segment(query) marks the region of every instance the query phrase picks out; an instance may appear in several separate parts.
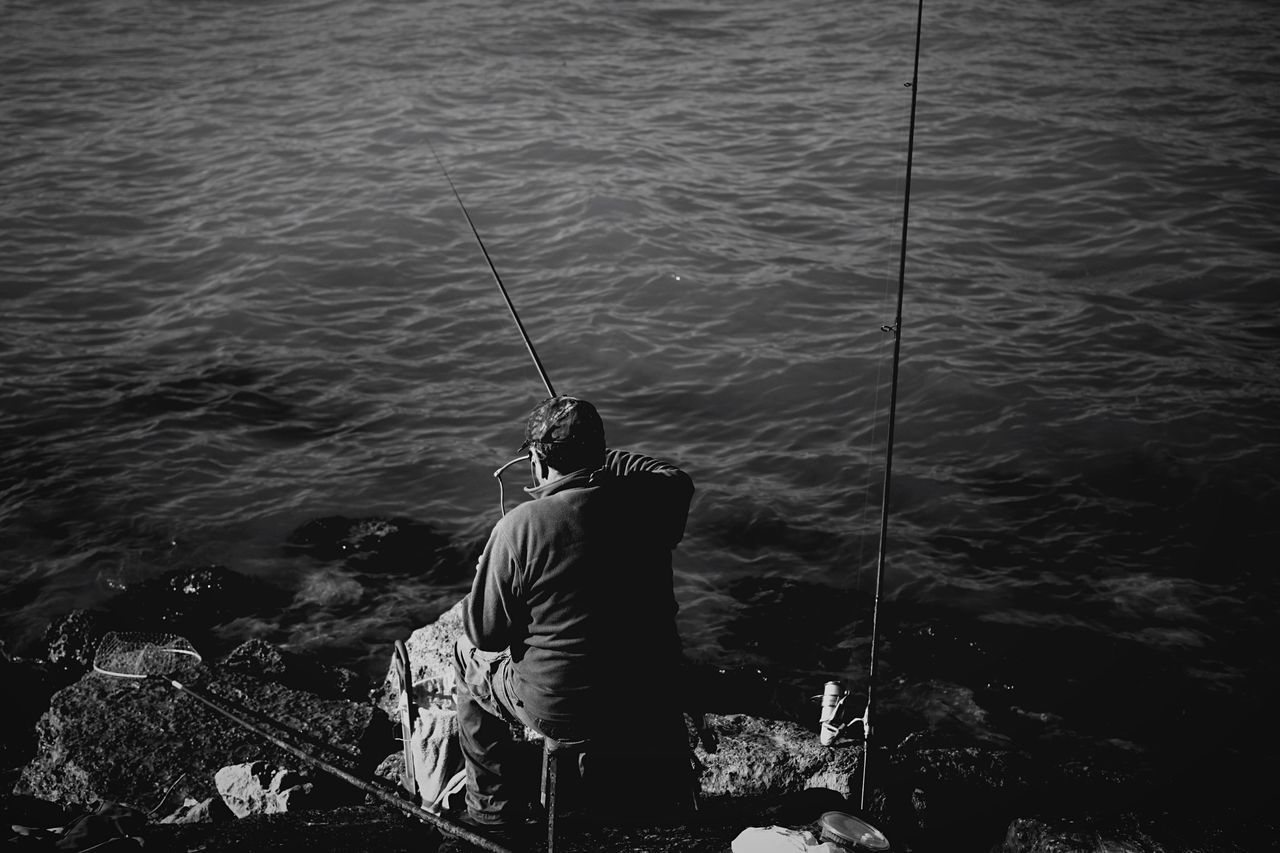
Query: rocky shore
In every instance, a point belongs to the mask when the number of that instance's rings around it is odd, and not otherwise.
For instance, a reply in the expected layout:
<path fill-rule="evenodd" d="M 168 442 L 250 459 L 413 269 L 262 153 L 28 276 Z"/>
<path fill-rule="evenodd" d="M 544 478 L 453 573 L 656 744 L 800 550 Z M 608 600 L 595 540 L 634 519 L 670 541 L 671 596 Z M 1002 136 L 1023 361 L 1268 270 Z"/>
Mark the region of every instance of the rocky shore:
<path fill-rule="evenodd" d="M 224 656 L 187 667 L 177 684 L 165 679 L 122 679 L 95 673 L 89 664 L 106 630 L 162 628 L 196 634 L 242 593 L 251 582 L 223 569 L 206 568 L 168 576 L 163 585 L 186 607 L 169 607 L 161 621 L 137 625 L 126 610 L 73 613 L 51 628 L 46 658 L 0 660 L 11 696 L 1 751 L 7 794 L 3 801 L 13 849 L 152 849 L 181 851 L 296 850 L 434 851 L 443 840 L 439 831 L 372 794 L 277 747 L 259 731 L 278 734 L 319 760 L 337 766 L 394 797 L 403 765 L 393 678 L 368 686 L 353 674 L 257 641 L 248 641 Z M 1010 853 L 1249 851 L 1274 847 L 1276 828 L 1265 787 L 1240 777 L 1231 766 L 1188 768 L 1184 779 L 1172 767 L 1140 762 L 1120 749 L 1095 755 L 1043 756 L 1005 749 L 937 745 L 922 735 L 909 735 L 876 756 L 866 818 L 889 835 L 893 851 L 972 851 Z M 698 818 L 675 825 L 612 825 L 583 813 L 566 828 L 565 850 L 727 851 L 743 829 L 755 826 L 807 827 L 825 810 L 857 811 L 862 745 L 854 739 L 820 747 L 815 731 L 792 722 L 705 705 L 707 727 L 694 751 L 703 766 Z M 460 628 L 457 606 L 406 638 L 414 682 L 449 687 L 449 649 Z M 232 710 L 240 721 L 212 711 L 201 696 Z"/>

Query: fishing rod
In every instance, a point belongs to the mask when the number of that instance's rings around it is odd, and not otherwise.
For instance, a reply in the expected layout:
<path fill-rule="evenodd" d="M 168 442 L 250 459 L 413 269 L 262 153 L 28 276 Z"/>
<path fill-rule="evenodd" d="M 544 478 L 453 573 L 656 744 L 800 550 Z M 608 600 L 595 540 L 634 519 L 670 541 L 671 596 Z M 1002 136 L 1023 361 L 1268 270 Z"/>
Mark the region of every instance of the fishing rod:
<path fill-rule="evenodd" d="M 467 209 L 444 163 L 428 138 L 427 145 L 446 180 L 481 250 L 538 373 L 549 397 L 555 397 L 556 393 L 528 335 L 512 301 Z M 492 472 L 498 483 L 500 515 L 505 516 L 505 499 L 501 474 L 508 468 L 530 458 L 526 455 L 512 460 Z"/>
<path fill-rule="evenodd" d="M 498 287 L 549 396 L 553 398 L 556 394 L 512 301 L 469 213 L 446 167 L 428 138 L 427 145 L 446 180 L 481 250 Z"/>
<path fill-rule="evenodd" d="M 894 337 L 894 346 L 886 444 L 886 456 L 883 484 L 877 567 L 872 616 L 870 660 L 868 675 L 866 711 L 861 719 L 864 735 L 861 774 L 860 807 L 865 811 L 872 735 L 871 713 L 874 702 L 879 613 L 886 562 L 892 465 L 900 366 L 902 321 L 904 297 L 911 181 L 916 120 L 923 9 L 923 0 L 918 0 L 913 72 L 911 82 L 905 85 L 911 89 L 911 99 L 906 168 L 905 173 L 901 240 L 896 311 L 893 323 L 882 327 L 882 331 L 891 332 Z"/>

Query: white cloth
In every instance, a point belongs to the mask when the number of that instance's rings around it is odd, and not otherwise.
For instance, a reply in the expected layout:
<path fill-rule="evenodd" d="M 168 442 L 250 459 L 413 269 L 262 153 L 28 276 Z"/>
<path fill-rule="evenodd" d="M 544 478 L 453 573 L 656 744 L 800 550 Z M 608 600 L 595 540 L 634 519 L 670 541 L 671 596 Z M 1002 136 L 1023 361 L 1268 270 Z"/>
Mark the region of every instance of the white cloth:
<path fill-rule="evenodd" d="M 451 800 L 465 785 L 464 759 L 459 742 L 456 710 L 450 707 L 439 707 L 434 703 L 425 702 L 420 704 L 411 740 L 411 753 L 413 757 L 417 791 L 423 807 L 436 812 L 448 809 L 457 804 Z"/>

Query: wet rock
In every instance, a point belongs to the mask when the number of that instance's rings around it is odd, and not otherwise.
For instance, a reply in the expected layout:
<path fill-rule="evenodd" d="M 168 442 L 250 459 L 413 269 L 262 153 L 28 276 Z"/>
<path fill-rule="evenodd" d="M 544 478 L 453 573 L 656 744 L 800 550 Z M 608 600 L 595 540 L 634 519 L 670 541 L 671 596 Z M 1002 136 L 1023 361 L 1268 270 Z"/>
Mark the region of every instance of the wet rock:
<path fill-rule="evenodd" d="M 184 682 L 191 690 L 179 690 L 162 680 L 126 680 L 90 673 L 55 694 L 36 727 L 36 757 L 23 768 L 15 792 L 60 802 L 120 801 L 153 811 L 168 800 L 205 799 L 217 795 L 212 776 L 222 766 L 259 759 L 294 768 L 306 763 L 270 743 L 264 736 L 204 706 L 193 693 L 209 696 L 248 723 L 296 743 L 307 752 L 338 765 L 364 771 L 386 753 L 367 756 L 364 747 L 377 712 L 368 703 L 325 697 L 234 671 L 219 671 L 196 663 Z"/>
<path fill-rule="evenodd" d="M 405 763 L 403 749 L 387 755 L 374 770 L 374 778 L 384 780 L 395 786 L 400 786 L 403 778 Z M 376 799 L 372 794 L 366 794 L 366 802 L 371 802 Z"/>
<path fill-rule="evenodd" d="M 173 631 L 178 633 L 193 634 L 236 617 L 277 609 L 287 604 L 287 596 L 283 591 L 257 579 L 238 573 L 219 564 L 169 571 L 158 577 L 132 585 L 106 603 L 102 621 L 111 628 L 150 631 Z"/>
<path fill-rule="evenodd" d="M 465 560 L 448 538 L 426 523 L 402 517 L 351 518 L 342 516 L 326 516 L 309 521 L 292 532 L 286 540 L 285 552 L 290 555 L 306 555 L 321 561 L 342 560 L 349 570 L 365 573 L 433 574 L 443 578 L 459 576 Z"/>
<path fill-rule="evenodd" d="M 98 640 L 107 629 L 101 614 L 91 610 L 77 609 L 51 622 L 46 628 L 44 637 L 47 660 L 52 664 L 63 669 L 82 673 L 91 666 Z"/>
<path fill-rule="evenodd" d="M 223 670 L 238 672 L 324 697 L 359 699 L 366 695 L 366 682 L 350 670 L 325 665 L 309 657 L 287 651 L 260 639 L 251 639 L 240 645 L 222 660 Z"/>

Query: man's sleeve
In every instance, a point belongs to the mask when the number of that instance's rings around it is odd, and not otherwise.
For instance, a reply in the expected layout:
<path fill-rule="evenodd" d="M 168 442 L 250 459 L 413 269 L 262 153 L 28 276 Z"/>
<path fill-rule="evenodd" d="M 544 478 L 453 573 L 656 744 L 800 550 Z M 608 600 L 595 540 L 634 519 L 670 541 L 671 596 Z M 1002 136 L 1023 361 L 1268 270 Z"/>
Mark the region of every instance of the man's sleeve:
<path fill-rule="evenodd" d="M 471 591 L 464 606 L 464 625 L 467 636 L 476 647 L 484 651 L 500 651 L 509 647 L 516 614 L 513 609 L 516 603 L 512 585 L 517 565 L 500 522 L 493 530 L 478 561 Z"/>
<path fill-rule="evenodd" d="M 661 519 L 662 536 L 673 549 L 683 537 L 694 488 L 693 482 L 689 475 L 671 463 L 634 453 L 611 449 L 606 452 L 605 468 L 616 477 L 626 480 L 642 482 L 651 488 L 656 516 Z"/>

